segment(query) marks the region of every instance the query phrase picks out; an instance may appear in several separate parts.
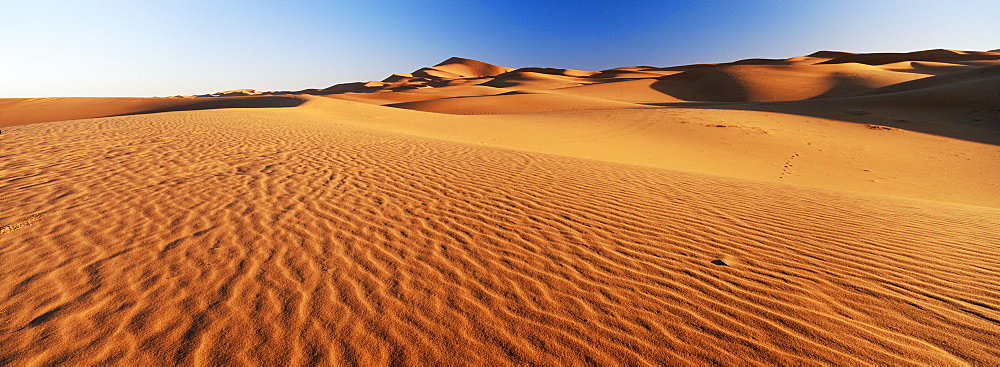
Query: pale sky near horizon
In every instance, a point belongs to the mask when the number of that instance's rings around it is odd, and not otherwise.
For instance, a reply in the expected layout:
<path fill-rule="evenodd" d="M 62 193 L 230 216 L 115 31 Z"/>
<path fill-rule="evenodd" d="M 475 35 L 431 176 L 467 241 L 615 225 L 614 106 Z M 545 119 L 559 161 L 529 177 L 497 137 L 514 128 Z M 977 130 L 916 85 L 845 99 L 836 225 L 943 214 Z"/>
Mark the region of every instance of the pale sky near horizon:
<path fill-rule="evenodd" d="M 199 94 L 242 88 L 262 90 L 299 90 L 355 81 L 380 80 L 393 73 L 410 72 L 457 55 L 509 67 L 537 66 L 594 70 L 640 65 L 669 66 L 707 62 L 725 62 L 749 58 L 787 58 L 824 50 L 863 52 L 900 52 L 939 48 L 982 51 L 1000 48 L 1000 0 L 936 1 L 817 0 L 813 1 L 450 1 L 242 1 L 230 0 L 114 1 L 106 0 L 80 1 L 0 0 L 0 98 L 63 96 L 162 96 Z"/>

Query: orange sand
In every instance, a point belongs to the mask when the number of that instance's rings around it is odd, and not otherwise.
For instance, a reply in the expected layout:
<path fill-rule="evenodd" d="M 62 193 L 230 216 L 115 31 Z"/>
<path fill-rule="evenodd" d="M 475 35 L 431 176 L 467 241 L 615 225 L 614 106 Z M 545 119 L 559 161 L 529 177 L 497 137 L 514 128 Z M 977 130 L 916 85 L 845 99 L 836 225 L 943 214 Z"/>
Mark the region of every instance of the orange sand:
<path fill-rule="evenodd" d="M 0 310 L 0 365 L 243 365 L 512 365 L 671 365 L 686 364 L 991 365 L 1000 361 L 1000 155 L 1000 54 L 935 50 L 904 54 L 817 53 L 805 57 L 668 68 L 630 67 L 595 72 L 538 68 L 516 70 L 458 58 L 382 81 L 295 92 L 225 91 L 231 97 L 15 99 L 0 100 Z"/>

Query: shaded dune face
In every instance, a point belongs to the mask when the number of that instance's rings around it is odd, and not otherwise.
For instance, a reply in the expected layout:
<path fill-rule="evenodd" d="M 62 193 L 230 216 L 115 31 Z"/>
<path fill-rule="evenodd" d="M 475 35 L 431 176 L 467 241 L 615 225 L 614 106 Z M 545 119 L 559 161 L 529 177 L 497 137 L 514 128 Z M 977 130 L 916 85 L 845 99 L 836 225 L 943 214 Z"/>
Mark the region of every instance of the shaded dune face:
<path fill-rule="evenodd" d="M 248 97 L 241 96 L 237 97 L 189 98 L 34 98 L 0 99 L 0 127 L 42 122 L 113 116 L 194 110 L 229 108 L 269 108 L 298 106 L 304 102 L 301 98 L 290 96 L 258 96 Z"/>
<path fill-rule="evenodd" d="M 658 81 L 649 87 L 683 100 L 692 101 L 725 102 L 762 102 L 787 101 L 845 96 L 889 85 L 926 77 L 926 75 L 890 71 L 857 65 L 837 66 L 832 67 L 815 65 L 737 65 L 707 69 L 697 69 L 658 78 Z"/>
<path fill-rule="evenodd" d="M 552 89 L 576 86 L 581 84 L 577 77 L 573 77 L 529 71 L 515 71 L 502 74 L 486 82 L 479 84 L 481 85 L 501 88 L 546 89 Z"/>
<path fill-rule="evenodd" d="M 963 62 L 983 60 L 997 60 L 997 52 L 960 51 L 939 49 L 904 53 L 885 53 L 853 54 L 849 53 L 835 54 L 828 60 L 821 63 L 826 64 L 855 63 L 873 65 L 881 65 L 905 61 L 959 62 Z"/>
<path fill-rule="evenodd" d="M 523 93 L 513 92 L 495 96 L 467 97 L 414 101 L 386 105 L 389 106 L 429 112 L 451 113 L 471 115 L 480 114 L 501 114 L 543 112 L 573 111 L 600 109 L 644 108 L 645 106 L 616 101 L 568 95 Z"/>
<path fill-rule="evenodd" d="M 266 108 L 293 107 L 301 105 L 304 101 L 303 99 L 284 96 L 259 96 L 261 97 L 234 98 L 224 99 L 224 98 L 204 100 L 188 101 L 188 103 L 179 103 L 176 105 L 150 110 L 140 112 L 137 114 L 155 113 L 180 111 L 202 110 L 232 108 Z"/>
<path fill-rule="evenodd" d="M 20 126 L 4 134 L 5 160 L 0 192 L 17 205 L 0 207 L 0 349 L 0 362 L 37 364 L 399 364 L 596 364 L 609 365 L 745 363 L 915 364 L 948 365 L 996 361 L 998 280 L 994 275 L 1000 210 L 760 183 L 454 143 L 338 125 L 325 118 L 291 109 L 236 109 L 156 114 Z"/>
<path fill-rule="evenodd" d="M 640 88 L 637 84 L 626 87 L 637 91 L 631 95 L 642 95 L 647 88 L 664 96 L 644 98 L 643 102 L 660 103 L 665 98 L 673 98 L 683 102 L 770 102 L 843 97 L 921 78 L 999 64 L 1000 53 L 944 50 L 929 50 L 907 53 L 886 53 L 858 54 L 845 52 L 821 51 L 807 56 L 784 59 L 749 59 L 721 64 L 705 64 L 663 68 L 647 66 L 623 67 L 596 72 L 579 70 L 531 67 L 516 69 L 506 68 L 470 59 L 452 58 L 433 67 L 420 69 L 411 74 L 398 74 L 385 79 L 386 84 L 379 88 L 362 91 L 348 89 L 343 92 L 377 93 L 381 91 L 421 88 L 439 88 L 444 89 L 458 81 L 465 80 L 484 86 L 530 91 L 555 91 L 587 85 L 646 79 L 655 81 Z"/>

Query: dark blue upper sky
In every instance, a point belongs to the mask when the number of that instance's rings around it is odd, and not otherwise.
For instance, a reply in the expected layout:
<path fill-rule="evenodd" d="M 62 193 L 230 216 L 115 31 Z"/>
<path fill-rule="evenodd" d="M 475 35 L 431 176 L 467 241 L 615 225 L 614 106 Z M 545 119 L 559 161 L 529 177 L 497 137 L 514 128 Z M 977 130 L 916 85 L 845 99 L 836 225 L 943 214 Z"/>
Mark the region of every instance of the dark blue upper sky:
<path fill-rule="evenodd" d="M 394 72 L 408 72 L 458 55 L 509 67 L 541 66 L 595 70 L 634 65 L 667 66 L 706 62 L 725 62 L 748 58 L 785 58 L 825 50 L 888 52 L 941 48 L 984 50 L 1000 48 L 1000 1 L 832 1 L 490 1 L 240 1 L 228 0 L 174 1 L 53 1 L 0 0 L 0 97 L 59 96 L 143 96 L 205 93 L 229 89 L 288 90 L 325 87 L 336 83 L 381 79 Z"/>

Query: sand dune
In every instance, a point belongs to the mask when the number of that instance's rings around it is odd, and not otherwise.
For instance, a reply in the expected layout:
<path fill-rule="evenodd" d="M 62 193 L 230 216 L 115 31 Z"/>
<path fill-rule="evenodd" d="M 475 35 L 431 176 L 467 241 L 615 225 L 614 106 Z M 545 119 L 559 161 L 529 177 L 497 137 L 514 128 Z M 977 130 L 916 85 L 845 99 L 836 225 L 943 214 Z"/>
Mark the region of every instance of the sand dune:
<path fill-rule="evenodd" d="M 580 96 L 540 93 L 525 93 L 513 92 L 494 96 L 454 97 L 446 99 L 437 99 L 413 102 L 390 104 L 388 106 L 431 112 L 438 112 L 454 114 L 504 114 L 567 111 L 639 108 L 649 108 L 648 106 Z"/>
<path fill-rule="evenodd" d="M 976 82 L 996 82 L 1000 77 L 1000 63 L 994 66 L 976 67 L 948 68 L 953 71 L 949 73 L 942 73 L 933 76 L 885 86 L 869 90 L 857 94 L 864 95 L 890 93 L 919 90 L 923 89 L 928 90 L 945 86 L 963 83 Z M 958 100 L 952 98 L 941 98 L 948 102 L 953 102 Z M 986 98 L 992 97 L 988 93 L 984 93 L 983 97 Z M 922 66 L 915 66 L 916 69 L 925 68 Z"/>
<path fill-rule="evenodd" d="M 977 67 L 972 65 L 938 62 L 928 62 L 904 61 L 902 62 L 880 65 L 880 67 L 888 70 L 906 72 L 915 72 L 923 74 L 935 75 L 951 73 L 958 71 L 971 69 Z"/>
<path fill-rule="evenodd" d="M 601 363 L 737 363 L 749 360 L 784 364 L 823 361 L 830 363 L 950 364 L 995 360 L 997 278 L 986 275 L 998 242 L 998 210 L 812 190 L 440 142 L 342 127 L 306 114 L 221 109 L 22 126 L 4 136 L 7 154 L 35 158 L 4 170 L 23 179 L 4 183 L 9 200 L 26 204 L 3 210 L 5 223 L 23 223 L 3 233 L 4 301 L 3 359 L 40 363 L 346 363 Z"/>
<path fill-rule="evenodd" d="M 627 79 L 620 81 L 615 81 L 555 89 L 551 91 L 552 93 L 582 96 L 617 101 L 636 103 L 658 103 L 685 102 L 683 100 L 657 90 L 652 87 L 659 80 L 650 78 L 642 78 L 640 79 Z"/>
<path fill-rule="evenodd" d="M 634 79 L 656 77 L 679 73 L 679 70 L 669 70 L 651 67 L 624 67 L 612 69 L 604 70 L 596 74 L 591 75 L 591 77 L 596 78 Z"/>
<path fill-rule="evenodd" d="M 871 66 L 855 64 L 839 65 L 737 65 L 706 69 L 697 69 L 662 77 L 650 87 L 666 94 L 689 101 L 732 102 L 761 102 L 784 101 L 844 96 L 876 88 L 921 78 L 928 75 L 890 71 Z"/>
<path fill-rule="evenodd" d="M 423 76 L 431 78 L 440 77 L 456 77 L 463 78 L 496 76 L 510 71 L 513 69 L 485 63 L 480 61 L 456 57 L 452 57 L 432 67 L 424 68 L 417 70 L 411 74 L 415 76 Z"/>
<path fill-rule="evenodd" d="M 989 60 L 997 60 L 997 52 L 960 51 L 941 49 L 936 50 L 930 50 L 905 53 L 871 53 L 865 54 L 843 53 L 832 55 L 828 55 L 831 59 L 821 63 L 826 64 L 857 63 L 872 65 L 880 65 L 906 61 L 958 62 L 966 61 Z"/>
<path fill-rule="evenodd" d="M 586 77 L 596 75 L 600 72 L 571 69 L 549 68 L 529 67 L 527 68 L 522 68 L 515 70 L 522 72 L 530 72 L 546 74 L 565 76 L 574 77 Z"/>
<path fill-rule="evenodd" d="M 498 93 L 478 92 L 471 96 L 499 95 L 510 90 L 525 91 L 558 91 L 562 94 L 609 99 L 619 102 L 659 103 L 682 102 L 767 102 L 842 97 L 932 76 L 948 75 L 977 68 L 1000 65 L 1000 53 L 944 50 L 931 50 L 907 53 L 858 54 L 843 52 L 821 51 L 808 56 L 785 59 L 750 59 L 721 64 L 704 64 L 662 68 L 649 66 L 624 67 L 595 72 L 578 70 L 534 67 L 514 69 L 461 58 L 452 58 L 434 67 L 420 69 L 410 74 L 395 74 L 385 79 L 386 85 L 382 88 L 310 94 L 334 94 L 337 98 L 385 105 L 420 101 L 414 98 L 393 100 L 369 96 L 374 91 L 410 91 L 416 88 L 436 88 L 460 85 L 475 85 L 504 89 Z M 467 101 L 461 101 L 456 113 L 468 114 Z M 435 107 L 434 112 L 448 113 L 447 109 Z M 629 83 L 602 86 L 608 82 Z M 489 106 L 483 113 L 495 113 Z M 396 107 L 409 108 L 404 103 Z"/>
<path fill-rule="evenodd" d="M 385 108 L 364 104 L 350 104 L 324 99 L 309 102 L 316 113 L 354 126 L 471 144 L 738 178 L 960 203 L 1000 207 L 1000 197 L 994 195 L 1000 188 L 1000 151 L 982 143 L 921 133 L 880 125 L 847 123 L 837 118 L 801 116 L 816 111 L 818 107 L 807 105 L 766 105 L 782 112 L 742 110 L 724 106 L 654 108 L 635 104 L 624 104 L 627 108 L 610 105 L 589 104 L 590 109 L 558 110 L 561 105 L 569 108 L 593 101 L 577 97 L 564 104 L 531 105 L 530 95 L 522 95 L 524 100 L 493 104 L 481 97 L 434 100 L 439 108 L 457 108 L 452 102 L 467 103 L 468 115 L 453 115 Z M 918 119 L 903 124 L 898 116 L 885 115 L 896 108 L 876 109 L 845 98 L 835 109 L 852 118 L 865 118 L 888 125 L 918 124 Z M 955 123 L 951 125 L 934 125 L 950 134 L 983 134 L 983 127 Z M 547 111 L 506 114 L 512 109 L 547 108 Z M 484 106 L 494 108 L 495 114 L 482 115 Z"/>
<path fill-rule="evenodd" d="M 581 85 L 584 81 L 579 77 L 575 77 L 564 75 L 552 74 L 529 71 L 511 71 L 497 76 L 486 82 L 479 84 L 486 86 L 519 90 L 541 90 L 570 87 Z"/>
<path fill-rule="evenodd" d="M 0 365 L 891 365 L 993 365 L 1000 360 L 1000 262 L 1000 129 L 994 96 L 1000 96 L 999 53 L 934 50 L 907 54 L 824 52 L 782 60 L 757 59 L 679 67 L 634 66 L 592 72 L 569 69 L 509 68 L 461 58 L 386 79 L 292 92 L 228 91 L 256 95 L 235 97 L 0 99 L 0 199 L 0 335 Z"/>
<path fill-rule="evenodd" d="M 977 68 L 924 78 L 874 89 L 842 98 L 749 105 L 729 105 L 722 108 L 780 112 L 874 125 L 894 129 L 901 129 L 995 145 L 1000 144 L 1000 116 L 997 112 L 997 98 L 1000 94 L 1000 69 L 1000 65 Z"/>
<path fill-rule="evenodd" d="M 390 105 L 408 102 L 425 101 L 455 97 L 471 97 L 503 94 L 514 91 L 512 89 L 496 88 L 477 85 L 458 85 L 454 86 L 446 86 L 434 88 L 428 88 L 410 89 L 402 91 L 386 91 L 370 93 L 348 93 L 325 95 L 328 97 L 343 100 L 361 102 L 380 105 Z"/>
<path fill-rule="evenodd" d="M 291 107 L 301 104 L 304 100 L 290 96 L 261 96 L 259 97 L 189 98 L 18 98 L 0 99 L 0 127 L 42 122 L 149 113 L 226 108 L 258 108 Z"/>

